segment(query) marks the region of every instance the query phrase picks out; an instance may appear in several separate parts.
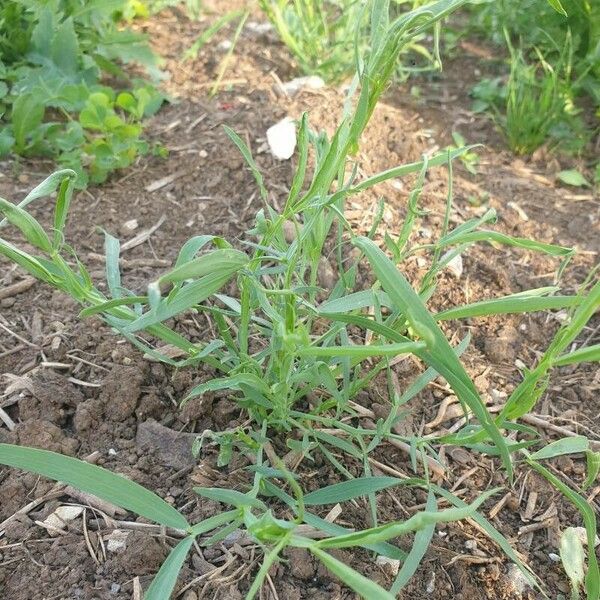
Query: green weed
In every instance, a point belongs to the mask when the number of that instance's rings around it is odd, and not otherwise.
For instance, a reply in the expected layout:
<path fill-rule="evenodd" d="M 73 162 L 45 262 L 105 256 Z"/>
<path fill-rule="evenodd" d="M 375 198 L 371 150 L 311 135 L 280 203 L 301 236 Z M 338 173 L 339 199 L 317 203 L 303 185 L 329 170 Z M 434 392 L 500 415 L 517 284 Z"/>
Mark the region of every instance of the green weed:
<path fill-rule="evenodd" d="M 295 0 L 291 2 L 284 0 L 259 0 L 259 4 L 296 60 L 301 71 L 309 75 L 318 75 L 330 82 L 338 82 L 353 75 L 357 67 L 356 58 L 368 49 L 370 36 L 369 29 L 369 15 L 364 3 L 357 0 Z M 406 61 L 396 67 L 396 75 L 404 79 L 410 72 L 429 70 L 439 67 L 439 58 L 437 54 L 437 27 L 435 56 L 423 43 L 424 35 L 414 36 L 403 45 L 403 54 L 408 54 L 425 59 L 427 66 L 423 67 L 412 66 Z M 394 0 L 386 3 L 393 19 L 408 11 L 420 8 L 428 3 L 421 0 Z"/>
<path fill-rule="evenodd" d="M 41 450 L 0 445 L 0 463 L 64 481 L 173 529 L 182 539 L 164 563 L 145 596 L 153 600 L 169 598 L 193 541 L 209 547 L 240 528 L 264 549 L 264 558 L 246 597 L 255 598 L 269 570 L 287 546 L 305 548 L 363 598 L 392 598 L 405 586 L 423 558 L 437 523 L 473 518 L 523 572 L 532 585 L 538 585 L 504 537 L 477 510 L 496 490 L 484 492 L 470 506 L 429 479 L 430 466 L 443 470 L 433 449 L 437 444 L 468 446 L 472 451 L 499 456 L 510 479 L 520 456 L 534 469 L 545 456 L 520 452 L 536 443 L 535 433 L 514 422 L 534 406 L 545 386 L 550 369 L 575 361 L 598 359 L 595 347 L 570 352 L 568 348 L 598 306 L 597 287 L 574 296 L 556 295 L 558 287 L 542 288 L 433 313 L 428 307 L 440 274 L 452 259 L 477 243 L 502 244 L 555 257 L 563 268 L 572 255 L 572 249 L 509 236 L 488 228 L 497 218 L 492 209 L 451 229 L 452 185 L 441 234 L 431 245 L 415 245 L 412 234 L 422 214 L 418 204 L 428 169 L 447 165 L 452 177 L 452 161 L 471 152 L 472 148 L 457 148 L 359 180 L 354 159 L 364 129 L 392 75 L 401 49 L 465 1 L 443 0 L 391 19 L 387 1 L 373 2 L 368 13 L 370 38 L 340 124 L 331 138 L 311 131 L 307 114 L 298 122 L 298 160 L 288 196 L 280 211 L 271 206 L 263 177 L 244 141 L 230 129 L 225 130 L 244 157 L 260 191 L 263 207 L 239 249 L 211 234 L 194 236 L 183 245 L 173 267 L 150 284 L 143 296 L 123 287 L 119 266 L 119 241 L 108 233 L 105 238 L 107 294 L 100 291 L 65 239 L 65 228 L 76 175 L 71 169 L 56 172 L 31 192 L 18 206 L 0 198 L 0 229 L 12 223 L 34 250 L 30 252 L 0 237 L 0 252 L 37 278 L 71 295 L 82 307 L 81 316 L 96 315 L 146 353 L 170 365 L 185 367 L 206 363 L 218 374 L 191 391 L 189 397 L 226 389 L 250 417 L 248 424 L 233 431 L 207 432 L 195 447 L 198 452 L 206 439 L 221 444 L 220 464 L 226 464 L 234 450 L 251 457 L 253 485 L 246 491 L 197 487 L 195 493 L 233 508 L 193 525 L 178 511 L 141 486 L 97 467 Z M 440 327 L 440 321 L 571 307 L 573 317 L 497 418 L 492 417 L 460 360 L 469 338 L 452 347 Z M 380 218 L 367 236 L 356 236 L 343 216 L 347 199 L 378 184 L 413 172 L 418 176 L 405 224 L 397 236 L 385 235 L 385 253 L 374 240 Z M 440 375 L 445 378 L 469 415 L 475 418 L 454 434 L 406 437 L 395 433 L 392 427 L 402 418 L 402 407 Z M 288 448 L 307 461 L 317 449 L 340 475 L 340 482 L 306 494 L 300 478 L 283 464 L 266 443 L 282 432 Z M 330 549 L 361 547 L 403 563 L 389 592 L 331 555 Z M 397 486 L 419 487 L 428 491 L 426 509 L 407 520 L 379 524 L 376 493 Z M 373 477 L 370 456 L 384 442 L 407 444 L 417 478 Z M 345 502 L 365 496 L 372 527 L 354 532 L 320 518 L 311 508 Z M 370 429 L 359 424 L 360 409 L 354 398 L 381 374 L 390 390 L 390 412 Z M 194 344 L 166 325 L 170 318 L 190 310 L 200 312 L 214 324 L 215 338 Z M 394 387 L 391 361 L 410 354 L 423 362 L 427 369 L 401 393 Z M 28 205 L 57 191 L 52 227 L 45 228 L 26 210 Z M 403 261 L 418 252 L 431 258 L 426 275 L 413 287 L 401 271 Z M 325 290 L 319 283 L 324 250 L 333 241 L 335 282 Z M 416 534 L 408 555 L 392 543 L 396 537 Z M 355 478 L 335 455 L 341 454 L 361 466 L 362 475 Z M 358 284 L 359 269 L 367 265 L 373 282 L 367 290 Z M 181 349 L 186 357 L 176 361 L 166 355 L 166 344 Z M 134 96 L 113 102 L 141 111 Z M 437 498 L 447 499 L 452 508 L 438 509 Z M 85 118 L 93 122 L 99 109 L 96 105 Z M 103 99 L 98 105 L 110 113 L 110 108 Z M 515 442 L 515 431 L 528 434 Z M 590 556 L 587 571 L 595 572 Z"/>
<path fill-rule="evenodd" d="M 58 3 L 24 3 L 10 0 L 0 6 L 0 26 L 5 33 L 0 38 L 0 117 L 3 121 L 0 136 L 0 156 L 12 152 L 26 156 L 35 155 L 49 156 L 77 171 L 77 187 L 84 187 L 88 181 L 101 182 L 111 170 L 129 165 L 137 155 L 147 152 L 148 144 L 140 139 L 142 118 L 157 111 L 164 98 L 152 85 L 135 83 L 131 92 L 117 93 L 100 83 L 100 78 L 106 75 L 129 82 L 121 65 L 131 62 L 142 64 L 152 76 L 158 77 L 157 60 L 147 44 L 145 37 L 118 26 L 118 21 L 130 8 L 129 2 L 89 2 L 84 6 L 72 0 Z"/>
<path fill-rule="evenodd" d="M 526 0 L 520 3 L 519 10 L 514 10 L 514 3 L 507 0 L 482 3 L 473 11 L 474 28 L 501 47 L 507 39 L 511 64 L 508 83 L 503 85 L 500 79 L 480 81 L 474 88 L 472 94 L 475 98 L 474 110 L 479 111 L 491 109 L 506 132 L 510 148 L 519 153 L 530 153 L 546 141 L 566 152 L 580 153 L 591 137 L 594 130 L 580 117 L 582 110 L 578 105 L 582 96 L 589 96 L 596 107 L 600 106 L 600 4 L 586 0 L 576 0 L 564 5 L 556 0 Z M 536 14 L 535 23 L 529 17 Z"/>

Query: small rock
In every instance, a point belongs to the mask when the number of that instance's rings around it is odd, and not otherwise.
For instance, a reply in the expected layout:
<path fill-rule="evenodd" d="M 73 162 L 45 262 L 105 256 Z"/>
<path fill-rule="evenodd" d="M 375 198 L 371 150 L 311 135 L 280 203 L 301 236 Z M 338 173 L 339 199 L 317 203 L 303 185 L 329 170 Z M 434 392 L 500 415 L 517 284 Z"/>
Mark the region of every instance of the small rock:
<path fill-rule="evenodd" d="M 112 552 L 119 552 L 123 551 L 126 547 L 127 539 L 130 533 L 130 531 L 115 529 L 105 538 L 107 551 Z"/>
<path fill-rule="evenodd" d="M 477 549 L 477 541 L 472 539 L 470 539 L 465 541 L 465 548 L 471 552 Z"/>
<path fill-rule="evenodd" d="M 508 589 L 514 593 L 522 596 L 529 585 L 529 582 L 517 565 L 513 563 L 510 566 L 506 575 L 507 585 Z"/>
<path fill-rule="evenodd" d="M 395 576 L 398 574 L 401 562 L 401 561 L 396 559 L 392 559 L 382 555 L 378 555 L 376 559 L 376 564 L 379 566 L 386 567 L 390 571 L 391 575 Z"/>
<path fill-rule="evenodd" d="M 336 281 L 336 276 L 334 271 L 330 263 L 326 258 L 322 256 L 319 261 L 318 268 L 318 282 L 320 286 L 326 290 L 331 291 L 335 287 Z"/>
<path fill-rule="evenodd" d="M 458 280 L 462 276 L 463 270 L 463 263 L 462 256 L 459 254 L 455 256 L 447 263 L 446 267 Z"/>
<path fill-rule="evenodd" d="M 156 453 L 156 457 L 161 464 L 177 469 L 192 467 L 197 463 L 192 454 L 192 445 L 197 436 L 194 434 L 180 433 L 168 428 L 153 420 L 148 420 L 138 426 L 136 438 L 136 445 L 142 450 L 149 450 Z"/>
<path fill-rule="evenodd" d="M 313 90 L 317 90 L 323 88 L 325 84 L 324 80 L 318 76 L 306 76 L 296 78 L 281 85 L 281 88 L 288 96 L 293 97 L 299 92 L 306 89 Z"/>
<path fill-rule="evenodd" d="M 249 32 L 258 36 L 264 35 L 273 31 L 273 25 L 269 22 L 264 22 L 248 21 L 245 26 L 245 30 Z"/>
<path fill-rule="evenodd" d="M 132 531 L 128 537 L 126 545 L 126 551 L 121 554 L 120 562 L 126 573 L 133 576 L 139 576 L 155 573 L 160 567 L 167 555 L 168 551 L 157 539 L 142 532 Z"/>
<path fill-rule="evenodd" d="M 290 117 L 286 117 L 268 129 L 266 133 L 268 145 L 272 155 L 279 160 L 287 160 L 291 158 L 294 153 L 296 145 L 296 127 L 294 122 Z"/>
<path fill-rule="evenodd" d="M 559 555 L 555 553 L 549 553 L 548 556 L 551 561 L 557 563 L 561 560 Z"/>
<path fill-rule="evenodd" d="M 227 39 L 222 41 L 216 46 L 216 50 L 219 52 L 224 53 L 228 52 L 232 47 L 232 41 Z"/>
<path fill-rule="evenodd" d="M 22 542 L 30 538 L 34 529 L 31 529 L 33 525 L 33 521 L 26 515 L 20 514 L 17 513 L 7 524 L 4 529 L 5 539 L 9 542 Z"/>
<path fill-rule="evenodd" d="M 519 334 L 516 328 L 507 324 L 499 330 L 496 336 L 486 338 L 484 345 L 485 353 L 491 361 L 497 364 L 504 362 L 514 363 L 516 351 L 514 346 L 518 339 Z"/>
<path fill-rule="evenodd" d="M 67 524 L 81 515 L 84 509 L 80 506 L 60 506 L 42 522 L 48 529 L 48 533 L 53 537 L 60 535 L 60 531 L 64 530 Z"/>
<path fill-rule="evenodd" d="M 315 573 L 315 569 L 313 561 L 308 551 L 303 548 L 286 548 L 285 555 L 289 561 L 289 565 L 292 577 L 302 580 L 311 580 Z"/>

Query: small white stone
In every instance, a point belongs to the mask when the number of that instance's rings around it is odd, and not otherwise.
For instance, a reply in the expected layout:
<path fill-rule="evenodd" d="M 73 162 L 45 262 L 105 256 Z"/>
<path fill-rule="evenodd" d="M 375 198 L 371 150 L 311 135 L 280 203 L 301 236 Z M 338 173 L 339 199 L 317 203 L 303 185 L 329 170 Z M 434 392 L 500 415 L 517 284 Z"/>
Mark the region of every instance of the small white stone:
<path fill-rule="evenodd" d="M 67 524 L 81 515 L 84 509 L 80 506 L 60 506 L 43 521 L 43 525 L 47 527 L 50 535 L 53 536 L 59 535 L 59 530 L 64 530 Z"/>
<path fill-rule="evenodd" d="M 106 543 L 106 547 L 109 552 L 119 552 L 125 549 L 126 545 L 127 538 L 130 532 L 123 530 L 116 529 L 109 534 L 105 539 Z"/>
<path fill-rule="evenodd" d="M 376 559 L 376 564 L 379 566 L 389 565 L 391 571 L 394 576 L 398 574 L 400 567 L 400 560 L 388 558 L 388 557 L 379 555 Z"/>
<path fill-rule="evenodd" d="M 270 22 L 262 22 L 250 21 L 246 23 L 245 28 L 248 31 L 256 35 L 264 35 L 272 31 L 273 27 Z"/>
<path fill-rule="evenodd" d="M 428 583 L 426 589 L 427 594 L 432 594 L 435 590 L 435 585 L 436 575 L 434 570 L 431 575 L 430 581 Z"/>
<path fill-rule="evenodd" d="M 108 454 L 111 456 L 115 456 L 117 455 L 117 451 L 115 449 L 111 448 L 108 450 Z"/>
<path fill-rule="evenodd" d="M 447 264 L 447 269 L 458 279 L 460 278 L 463 272 L 463 262 L 462 257 L 459 253 L 451 259 Z"/>
<path fill-rule="evenodd" d="M 472 539 L 470 539 L 465 541 L 465 548 L 470 551 L 473 551 L 477 549 L 477 541 Z"/>
<path fill-rule="evenodd" d="M 133 219 L 126 221 L 123 225 L 124 229 L 128 231 L 133 231 L 138 228 L 138 223 L 137 219 Z"/>
<path fill-rule="evenodd" d="M 290 117 L 286 117 L 268 129 L 266 133 L 268 145 L 271 152 L 274 157 L 280 160 L 288 160 L 294 153 L 296 145 L 296 127 L 294 122 Z"/>
<path fill-rule="evenodd" d="M 561 560 L 559 555 L 555 553 L 549 553 L 548 556 L 551 561 L 554 562 L 558 563 Z"/>
<path fill-rule="evenodd" d="M 217 51 L 224 53 L 229 51 L 230 50 L 232 46 L 232 42 L 229 40 L 223 40 L 216 47 Z"/>
<path fill-rule="evenodd" d="M 318 76 L 307 76 L 296 78 L 282 84 L 281 87 L 288 96 L 294 96 L 303 89 L 316 90 L 323 88 L 325 84 L 324 80 Z"/>

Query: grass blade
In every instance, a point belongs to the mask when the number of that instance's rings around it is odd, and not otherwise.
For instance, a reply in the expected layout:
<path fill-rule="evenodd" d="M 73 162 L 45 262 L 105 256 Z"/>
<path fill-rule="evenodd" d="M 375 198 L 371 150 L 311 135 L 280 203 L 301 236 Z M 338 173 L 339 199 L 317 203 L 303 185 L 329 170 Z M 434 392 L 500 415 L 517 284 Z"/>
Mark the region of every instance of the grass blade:
<path fill-rule="evenodd" d="M 249 148 L 236 132 L 227 126 L 223 125 L 225 132 L 237 147 L 249 166 L 261 193 L 261 196 L 266 203 L 267 200 L 267 192 L 262 174 L 258 168 Z"/>
<path fill-rule="evenodd" d="M 405 315 L 415 333 L 428 344 L 428 350 L 416 354 L 446 378 L 458 397 L 471 409 L 491 439 L 496 444 L 509 477 L 512 478 L 512 467 L 509 450 L 503 437 L 492 419 L 469 376 L 443 333 L 419 296 L 389 258 L 368 238 L 360 237 L 355 240 L 355 245 L 364 252 L 382 285 L 397 308 Z"/>
<path fill-rule="evenodd" d="M 402 566 L 389 592 L 396 597 L 401 589 L 405 586 L 416 571 L 428 548 L 435 531 L 435 523 L 432 523 L 416 533 L 411 549 Z M 427 500 L 426 511 L 432 513 L 437 510 L 437 505 L 435 496 L 430 489 Z"/>
<path fill-rule="evenodd" d="M 57 481 L 65 482 L 75 487 L 160 524 L 179 529 L 187 529 L 189 525 L 183 515 L 157 495 L 138 484 L 124 477 L 97 466 L 49 451 L 0 443 L 0 463 L 17 468 L 33 472 Z"/>
<path fill-rule="evenodd" d="M 326 567 L 330 571 L 340 579 L 345 584 L 356 592 L 366 600 L 395 600 L 393 596 L 383 588 L 376 583 L 368 579 L 344 563 L 335 558 L 315 545 L 309 547 L 310 552 L 316 556 Z"/>
<path fill-rule="evenodd" d="M 470 517 L 476 512 L 478 507 L 499 490 L 494 489 L 483 493 L 469 505 L 459 508 L 450 508 L 439 511 L 431 512 L 424 511 L 417 513 L 405 521 L 392 523 L 316 542 L 321 548 L 346 548 L 355 546 L 359 544 L 370 544 L 387 540 L 420 530 L 433 524 L 457 521 Z"/>
<path fill-rule="evenodd" d="M 170 598 L 183 564 L 194 542 L 194 536 L 188 536 L 179 542 L 171 551 L 154 578 L 151 585 L 144 595 L 144 600 L 164 600 Z"/>
<path fill-rule="evenodd" d="M 585 525 L 587 535 L 588 557 L 588 565 L 587 574 L 585 579 L 586 589 L 588 599 L 596 598 L 600 598 L 600 572 L 595 552 L 596 534 L 597 529 L 596 524 L 596 519 L 594 511 L 586 499 L 573 490 L 552 473 L 534 460 L 528 457 L 527 462 L 532 468 L 544 477 L 555 487 L 572 502 L 581 514 Z"/>
<path fill-rule="evenodd" d="M 405 485 L 412 480 L 404 480 L 393 477 L 382 476 L 380 477 L 374 477 L 358 478 L 331 485 L 305 495 L 303 500 L 306 506 L 313 505 L 334 504 L 362 496 L 395 486 L 400 485 Z"/>

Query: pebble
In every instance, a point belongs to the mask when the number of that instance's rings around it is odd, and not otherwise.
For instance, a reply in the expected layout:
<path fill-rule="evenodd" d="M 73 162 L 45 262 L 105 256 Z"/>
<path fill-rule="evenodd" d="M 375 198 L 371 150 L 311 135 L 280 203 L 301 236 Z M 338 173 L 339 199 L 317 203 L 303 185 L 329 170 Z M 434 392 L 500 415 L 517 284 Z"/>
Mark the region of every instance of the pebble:
<path fill-rule="evenodd" d="M 286 117 L 269 128 L 266 133 L 267 140 L 270 152 L 277 160 L 288 160 L 293 156 L 297 142 L 296 135 L 296 126 L 294 122 L 290 117 Z"/>
<path fill-rule="evenodd" d="M 559 555 L 555 553 L 549 553 L 548 556 L 551 561 L 557 563 L 561 560 Z"/>
<path fill-rule="evenodd" d="M 306 89 L 313 90 L 317 90 L 323 88 L 325 84 L 324 80 L 318 76 L 307 76 L 296 78 L 282 84 L 281 83 L 281 88 L 287 96 L 293 97 L 299 92 Z"/>
<path fill-rule="evenodd" d="M 465 541 L 465 548 L 470 551 L 473 551 L 477 549 L 477 541 L 472 539 L 470 539 Z"/>

